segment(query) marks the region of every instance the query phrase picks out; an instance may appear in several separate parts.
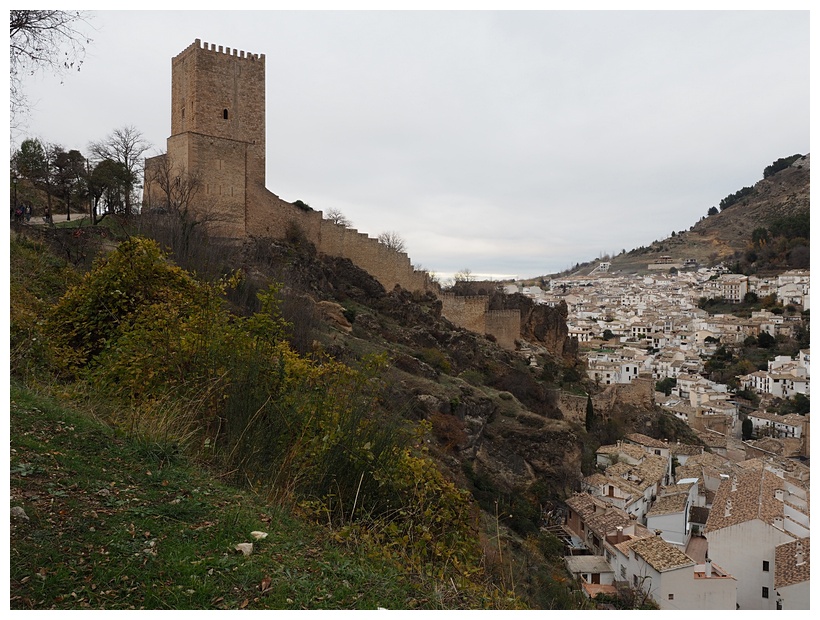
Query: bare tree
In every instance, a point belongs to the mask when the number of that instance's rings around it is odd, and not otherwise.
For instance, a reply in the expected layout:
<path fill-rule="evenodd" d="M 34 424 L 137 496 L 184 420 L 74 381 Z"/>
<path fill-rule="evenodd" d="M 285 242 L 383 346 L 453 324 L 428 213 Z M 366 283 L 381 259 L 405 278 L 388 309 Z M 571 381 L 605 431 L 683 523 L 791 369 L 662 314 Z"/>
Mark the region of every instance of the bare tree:
<path fill-rule="evenodd" d="M 471 270 L 468 268 L 464 268 L 454 274 L 454 280 L 457 282 L 469 282 L 473 280 L 473 276 Z"/>
<path fill-rule="evenodd" d="M 79 23 L 87 23 L 87 14 L 81 11 L 49 10 L 10 10 L 10 107 L 12 126 L 19 114 L 24 112 L 28 108 L 22 85 L 23 75 L 36 73 L 40 69 L 49 70 L 59 75 L 75 68 L 79 70 L 85 54 L 85 46 L 92 41 L 78 30 Z"/>
<path fill-rule="evenodd" d="M 98 161 L 111 160 L 123 165 L 128 172 L 127 189 L 125 200 L 125 216 L 132 214 L 134 193 L 138 180 L 142 178 L 143 166 L 143 155 L 151 146 L 144 138 L 141 132 L 132 126 L 126 126 L 115 130 L 104 140 L 89 144 L 89 150 Z"/>
<path fill-rule="evenodd" d="M 406 244 L 404 239 L 400 236 L 398 232 L 392 231 L 387 231 L 378 235 L 378 240 L 389 248 L 398 252 L 406 252 Z"/>
<path fill-rule="evenodd" d="M 159 190 L 158 194 L 160 203 L 158 205 L 152 196 L 146 196 L 146 205 L 150 210 L 163 209 L 167 212 L 179 212 L 182 216 L 187 216 L 202 185 L 199 175 L 190 174 L 184 167 L 177 166 L 169 156 L 165 155 L 150 160 L 153 164 L 144 172 L 149 185 L 155 185 Z"/>
<path fill-rule="evenodd" d="M 184 166 L 179 166 L 167 155 L 149 159 L 145 170 L 146 180 L 145 208 L 140 218 L 140 224 L 147 234 L 171 250 L 177 264 L 202 274 L 211 271 L 214 263 L 221 258 L 215 254 L 209 228 L 211 224 L 227 221 L 224 214 L 220 213 L 213 198 L 205 196 L 202 191 L 204 185 L 200 176 L 187 171 Z"/>
<path fill-rule="evenodd" d="M 352 221 L 345 216 L 340 210 L 335 208 L 331 208 L 325 213 L 325 218 L 334 223 L 340 225 L 347 227 L 352 227 Z"/>

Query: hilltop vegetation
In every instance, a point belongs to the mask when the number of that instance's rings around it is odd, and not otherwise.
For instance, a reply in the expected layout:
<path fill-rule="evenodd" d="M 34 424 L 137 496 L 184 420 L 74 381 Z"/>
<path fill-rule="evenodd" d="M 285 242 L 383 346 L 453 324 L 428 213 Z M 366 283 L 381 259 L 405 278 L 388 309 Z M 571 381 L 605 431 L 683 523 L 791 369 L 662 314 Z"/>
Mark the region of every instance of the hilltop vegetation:
<path fill-rule="evenodd" d="M 763 178 L 752 186 L 742 188 L 719 200 L 719 205 L 703 209 L 707 213 L 687 230 L 672 231 L 669 237 L 607 258 L 612 263 L 610 271 L 627 273 L 646 272 L 648 264 L 655 262 L 662 256 L 671 256 L 674 260 L 682 262 L 686 259 L 694 259 L 699 266 L 713 266 L 721 262 L 740 273 L 768 273 L 809 266 L 810 169 L 808 156 L 793 155 L 775 161 L 762 171 Z M 575 266 L 569 273 L 588 273 L 599 261 L 592 261 Z"/>

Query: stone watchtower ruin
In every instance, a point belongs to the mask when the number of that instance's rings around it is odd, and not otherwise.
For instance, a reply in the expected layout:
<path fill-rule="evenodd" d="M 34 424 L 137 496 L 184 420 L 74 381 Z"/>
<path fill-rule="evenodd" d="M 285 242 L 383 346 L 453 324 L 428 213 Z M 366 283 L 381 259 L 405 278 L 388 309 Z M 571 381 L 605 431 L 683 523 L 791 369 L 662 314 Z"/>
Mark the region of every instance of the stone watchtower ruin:
<path fill-rule="evenodd" d="M 213 236 L 238 240 L 253 238 L 283 239 L 295 228 L 323 254 L 347 258 L 374 277 L 389 291 L 397 285 L 406 290 L 441 292 L 428 273 L 414 268 L 407 254 L 393 250 L 368 235 L 323 218 L 322 213 L 299 203 L 288 203 L 266 188 L 265 56 L 206 43 L 197 40 L 172 59 L 171 98 L 171 130 L 165 154 L 145 160 L 144 206 L 147 210 L 179 207 L 172 196 L 175 189 L 195 184 L 196 192 L 186 206 L 191 216 L 206 222 Z M 498 334 L 500 342 L 511 349 L 520 332 L 518 312 L 495 312 L 486 310 L 486 299 L 478 300 L 482 306 L 477 316 L 465 317 L 458 299 L 444 298 L 443 314 L 455 323 L 479 332 Z"/>

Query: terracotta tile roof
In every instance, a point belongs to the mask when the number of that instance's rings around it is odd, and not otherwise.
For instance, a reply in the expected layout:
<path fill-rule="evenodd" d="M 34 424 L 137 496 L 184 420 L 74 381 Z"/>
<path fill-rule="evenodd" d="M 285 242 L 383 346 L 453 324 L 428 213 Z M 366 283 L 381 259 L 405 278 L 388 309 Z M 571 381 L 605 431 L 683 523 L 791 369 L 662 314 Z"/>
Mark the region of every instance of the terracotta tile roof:
<path fill-rule="evenodd" d="M 628 542 L 627 546 L 639 556 L 645 560 L 651 567 L 660 572 L 664 572 L 670 570 L 687 566 L 695 566 L 695 561 L 678 548 L 665 541 L 659 536 L 650 536 L 648 537 Z"/>
<path fill-rule="evenodd" d="M 579 556 L 565 556 L 564 560 L 568 570 L 573 573 L 610 573 L 615 572 L 603 556 L 591 555 L 581 555 Z"/>
<path fill-rule="evenodd" d="M 723 480 L 717 490 L 706 526 L 705 531 L 712 531 L 753 520 L 760 520 L 767 524 L 773 525 L 776 519 L 784 519 L 784 502 L 776 498 L 775 491 L 785 489 L 785 481 L 766 469 L 756 468 L 733 474 L 730 479 Z"/>
<path fill-rule="evenodd" d="M 608 484 L 608 480 L 606 476 L 598 472 L 597 472 L 583 478 L 584 483 L 590 486 L 600 486 Z"/>
<path fill-rule="evenodd" d="M 607 533 L 619 527 L 625 527 L 631 524 L 631 517 L 624 511 L 612 505 L 611 509 L 604 513 L 599 513 L 592 515 L 584 522 L 588 529 L 589 529 L 602 538 L 606 537 Z"/>
<path fill-rule="evenodd" d="M 658 497 L 647 514 L 647 516 L 657 516 L 667 514 L 672 514 L 685 511 L 688 495 L 685 493 L 677 493 L 675 494 Z"/>
<path fill-rule="evenodd" d="M 809 581 L 810 565 L 810 539 L 808 537 L 779 545 L 775 549 L 775 564 L 774 587 L 779 588 Z"/>
<path fill-rule="evenodd" d="M 565 503 L 569 507 L 579 515 L 583 521 L 598 511 L 606 510 L 609 506 L 608 504 L 588 493 L 575 493 L 572 497 L 568 498 Z"/>
<path fill-rule="evenodd" d="M 692 506 L 690 509 L 690 521 L 694 523 L 704 524 L 707 522 L 710 511 L 708 507 Z"/>
<path fill-rule="evenodd" d="M 708 446 L 711 448 L 727 448 L 727 436 L 714 432 L 702 431 L 694 429 L 695 434 Z"/>
<path fill-rule="evenodd" d="M 671 455 L 682 455 L 691 456 L 698 455 L 703 453 L 703 447 L 698 445 L 684 444 L 675 443 L 669 446 Z"/>
<path fill-rule="evenodd" d="M 601 446 L 596 452 L 596 454 L 623 454 L 631 458 L 636 461 L 640 461 L 647 453 L 639 446 L 628 443 L 618 443 L 620 444 Z"/>
<path fill-rule="evenodd" d="M 713 452 L 704 452 L 690 457 L 686 461 L 686 467 L 700 467 L 702 471 L 715 475 L 720 474 L 729 474 L 735 469 L 733 464 L 726 458 L 718 455 Z M 676 471 L 677 478 L 682 476 Z"/>
<path fill-rule="evenodd" d="M 608 467 L 605 472 L 606 475 L 626 476 L 635 482 L 640 481 L 645 481 L 639 484 L 649 484 L 662 481 L 668 467 L 668 460 L 667 458 L 643 452 L 642 462 L 632 465 L 620 462 Z"/>
<path fill-rule="evenodd" d="M 625 436 L 625 440 L 632 442 L 639 445 L 654 448 L 668 448 L 669 444 L 660 440 L 648 436 L 640 433 L 630 433 Z"/>

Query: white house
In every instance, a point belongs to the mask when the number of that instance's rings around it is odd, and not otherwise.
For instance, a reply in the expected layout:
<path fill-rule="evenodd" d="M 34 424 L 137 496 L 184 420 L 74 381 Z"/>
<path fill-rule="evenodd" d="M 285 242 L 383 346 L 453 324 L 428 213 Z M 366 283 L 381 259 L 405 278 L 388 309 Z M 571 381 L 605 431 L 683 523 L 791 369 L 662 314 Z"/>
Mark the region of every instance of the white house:
<path fill-rule="evenodd" d="M 805 416 L 797 414 L 780 415 L 768 412 L 755 411 L 749 414 L 749 418 L 752 422 L 754 433 L 757 437 L 762 437 L 766 436 L 780 438 L 801 438 L 803 434 L 803 429 L 807 419 Z"/>
<path fill-rule="evenodd" d="M 646 516 L 646 525 L 649 530 L 662 532 L 661 536 L 667 542 L 685 550 L 691 536 L 690 515 L 690 507 L 698 505 L 698 478 L 686 478 L 671 486 L 661 488 L 659 495 Z"/>
<path fill-rule="evenodd" d="M 740 609 L 778 609 L 775 582 L 776 550 L 779 546 L 809 537 L 809 510 L 806 489 L 781 477 L 783 472 L 772 471 L 760 462 L 757 467 L 731 475 L 722 481 L 717 491 L 704 532 L 708 542 L 708 555 L 737 578 L 737 601 Z"/>
<path fill-rule="evenodd" d="M 628 582 L 632 587 L 643 591 L 655 601 L 662 610 L 736 610 L 737 582 L 733 576 L 711 561 L 700 565 L 682 551 L 659 536 L 649 536 L 644 538 L 633 539 L 614 545 L 615 555 L 613 562 L 616 579 Z"/>

